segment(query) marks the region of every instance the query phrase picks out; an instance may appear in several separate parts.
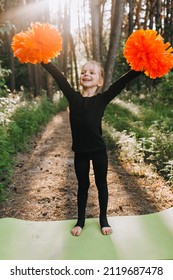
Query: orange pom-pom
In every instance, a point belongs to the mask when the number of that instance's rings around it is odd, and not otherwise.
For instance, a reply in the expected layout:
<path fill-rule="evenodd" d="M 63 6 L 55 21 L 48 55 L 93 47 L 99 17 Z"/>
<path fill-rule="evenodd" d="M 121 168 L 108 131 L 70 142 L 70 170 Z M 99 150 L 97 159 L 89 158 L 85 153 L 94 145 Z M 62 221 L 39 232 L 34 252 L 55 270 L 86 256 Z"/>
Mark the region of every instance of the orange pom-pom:
<path fill-rule="evenodd" d="M 154 78 L 160 77 L 169 72 L 173 65 L 173 55 L 172 53 L 173 49 L 169 43 L 164 44 L 163 38 L 155 31 L 150 29 L 146 30 L 141 29 L 133 32 L 127 40 L 125 46 L 124 51 L 124 55 L 127 61 L 133 70 L 138 71 L 144 71 L 145 74 L 151 78 L 156 79 Z"/>
<path fill-rule="evenodd" d="M 31 24 L 31 27 L 25 32 L 21 32 L 17 34 L 13 37 L 12 45 L 13 53 L 14 51 L 14 56 L 18 58 L 21 63 L 27 63 L 29 62 L 34 64 L 44 62 L 44 63 L 48 63 L 49 62 L 51 58 L 53 58 L 59 54 L 62 49 L 62 40 L 61 36 L 57 30 L 51 25 L 47 23 L 43 24 L 39 23 L 34 23 L 36 24 Z"/>

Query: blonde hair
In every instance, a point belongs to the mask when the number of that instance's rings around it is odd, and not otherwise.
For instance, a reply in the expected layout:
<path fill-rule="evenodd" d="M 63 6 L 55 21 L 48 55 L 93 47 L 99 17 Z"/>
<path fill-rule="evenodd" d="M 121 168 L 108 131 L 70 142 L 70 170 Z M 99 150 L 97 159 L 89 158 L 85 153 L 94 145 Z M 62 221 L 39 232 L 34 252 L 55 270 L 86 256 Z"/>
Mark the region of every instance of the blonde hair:
<path fill-rule="evenodd" d="M 101 64 L 100 62 L 93 60 L 89 60 L 85 62 L 82 67 L 82 69 L 85 65 L 90 64 L 96 65 L 98 68 L 100 73 L 99 73 L 100 75 L 101 80 L 102 78 L 102 85 L 98 86 L 98 87 L 95 94 L 97 94 L 101 91 L 102 92 L 104 81 L 104 69 Z"/>
<path fill-rule="evenodd" d="M 90 63 L 94 65 L 97 65 L 100 71 L 100 74 L 101 78 L 105 79 L 104 78 L 105 74 L 104 73 L 104 69 L 101 63 L 97 61 L 93 60 L 88 60 L 87 62 L 86 60 L 86 64 L 85 62 L 82 67 L 83 67 L 87 64 Z"/>

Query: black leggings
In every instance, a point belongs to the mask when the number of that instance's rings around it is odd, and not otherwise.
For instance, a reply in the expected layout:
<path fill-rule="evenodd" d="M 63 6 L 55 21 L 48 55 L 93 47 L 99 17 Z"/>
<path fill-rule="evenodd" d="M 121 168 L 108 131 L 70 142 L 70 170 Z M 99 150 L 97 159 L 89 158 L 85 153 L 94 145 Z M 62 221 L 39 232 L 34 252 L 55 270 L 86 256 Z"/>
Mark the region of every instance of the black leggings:
<path fill-rule="evenodd" d="M 90 160 L 92 160 L 93 168 L 95 177 L 95 181 L 98 191 L 99 202 L 100 210 L 100 216 L 99 216 L 101 228 L 110 226 L 109 225 L 107 219 L 107 214 L 108 196 L 107 179 L 108 159 L 106 151 L 101 151 L 100 153 L 94 154 L 81 154 L 75 153 L 74 162 L 75 170 L 78 182 L 78 193 L 77 197 L 78 211 L 78 220 L 76 226 L 80 226 L 82 228 L 84 227 L 85 221 L 85 212 L 88 195 L 88 190 L 90 185 L 89 176 L 90 164 Z"/>

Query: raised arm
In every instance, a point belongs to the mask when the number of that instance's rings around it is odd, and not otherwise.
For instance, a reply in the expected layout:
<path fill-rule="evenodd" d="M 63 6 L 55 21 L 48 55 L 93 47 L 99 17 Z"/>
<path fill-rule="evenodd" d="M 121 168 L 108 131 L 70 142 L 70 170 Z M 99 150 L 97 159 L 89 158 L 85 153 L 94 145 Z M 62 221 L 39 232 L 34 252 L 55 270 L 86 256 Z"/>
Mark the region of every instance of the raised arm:
<path fill-rule="evenodd" d="M 61 89 L 68 101 L 70 101 L 73 96 L 74 90 L 68 82 L 66 78 L 60 70 L 54 63 L 50 62 L 46 64 L 42 63 L 41 64 L 45 69 L 46 71 L 50 73 L 57 83 L 60 89 Z"/>
<path fill-rule="evenodd" d="M 114 98 L 125 88 L 127 84 L 135 78 L 139 76 L 142 72 L 138 72 L 133 70 L 131 70 L 122 76 L 111 85 L 108 90 L 103 93 L 105 100 L 107 104 Z"/>

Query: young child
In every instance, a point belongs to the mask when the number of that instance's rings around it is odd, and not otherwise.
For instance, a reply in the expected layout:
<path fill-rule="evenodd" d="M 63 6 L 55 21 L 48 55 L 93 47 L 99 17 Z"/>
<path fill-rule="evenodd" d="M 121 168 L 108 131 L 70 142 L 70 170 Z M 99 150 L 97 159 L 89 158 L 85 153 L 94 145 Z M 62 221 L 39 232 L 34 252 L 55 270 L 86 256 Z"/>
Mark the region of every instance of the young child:
<path fill-rule="evenodd" d="M 82 88 L 82 92 L 75 91 L 70 85 L 60 70 L 51 62 L 42 65 L 53 77 L 55 79 L 68 101 L 70 113 L 69 115 L 72 135 L 72 149 L 74 152 L 74 165 L 78 183 L 77 206 L 78 204 L 78 220 L 71 232 L 75 237 L 80 235 L 85 223 L 85 212 L 88 194 L 89 185 L 90 185 L 89 179 L 90 161 L 92 161 L 96 185 L 98 190 L 98 194 L 100 210 L 99 220 L 102 234 L 107 235 L 112 233 L 112 230 L 108 222 L 107 217 L 108 194 L 107 181 L 108 158 L 104 141 L 102 137 L 102 129 L 101 124 L 103 115 L 106 107 L 114 97 L 118 95 L 126 85 L 129 82 L 142 73 L 131 70 L 121 77 L 109 87 L 109 89 L 102 93 L 98 91 L 102 87 L 104 80 L 104 71 L 100 64 L 95 61 L 88 61 L 83 65 L 80 77 L 80 84 Z"/>

